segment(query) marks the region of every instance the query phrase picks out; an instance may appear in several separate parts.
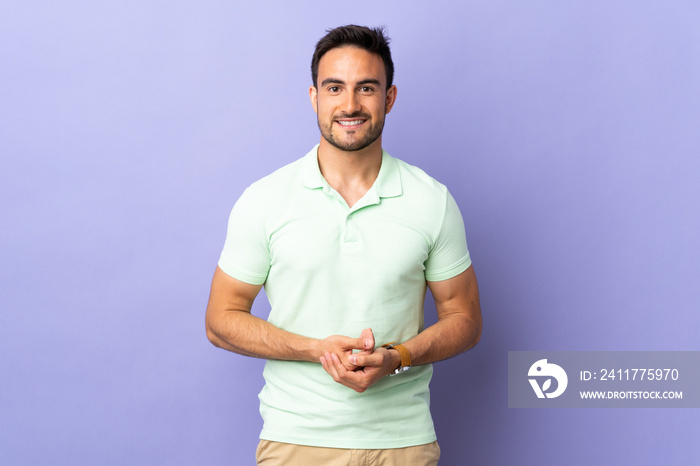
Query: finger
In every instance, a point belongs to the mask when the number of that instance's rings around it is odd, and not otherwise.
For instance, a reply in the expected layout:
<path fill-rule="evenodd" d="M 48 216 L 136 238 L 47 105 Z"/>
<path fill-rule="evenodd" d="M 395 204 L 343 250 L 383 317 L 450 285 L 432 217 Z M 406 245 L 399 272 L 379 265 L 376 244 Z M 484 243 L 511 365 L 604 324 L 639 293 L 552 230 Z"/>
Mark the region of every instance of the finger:
<path fill-rule="evenodd" d="M 381 354 L 376 352 L 370 353 L 361 352 L 352 355 L 349 359 L 351 363 L 361 367 L 371 366 L 378 367 L 384 365 L 384 358 Z"/>
<path fill-rule="evenodd" d="M 333 363 L 335 367 L 335 375 L 334 380 L 339 383 L 356 391 L 361 393 L 365 391 L 367 387 L 363 382 L 366 377 L 363 370 L 353 371 L 347 371 L 335 354 L 330 357 L 333 358 Z"/>
<path fill-rule="evenodd" d="M 385 375 L 381 367 L 365 367 L 359 370 L 352 371 L 345 368 L 336 354 L 327 354 L 325 363 L 328 367 L 327 372 L 333 377 L 334 381 L 354 390 L 359 393 L 362 393 L 384 375 Z"/>
<path fill-rule="evenodd" d="M 368 328 L 369 329 L 366 329 L 367 334 L 365 339 L 370 341 L 367 344 L 368 349 L 374 349 L 376 343 L 375 340 L 372 329 Z"/>
<path fill-rule="evenodd" d="M 325 356 L 321 356 L 321 365 L 323 366 L 323 370 L 325 370 L 332 378 L 333 376 L 333 372 L 331 368 L 331 360 L 330 356 L 327 352 Z"/>
<path fill-rule="evenodd" d="M 334 362 L 336 370 L 340 380 L 344 383 L 354 385 L 362 385 L 364 381 L 373 376 L 377 369 L 373 367 L 366 367 L 356 370 L 347 370 L 337 358 Z M 335 355 L 331 355 L 331 357 L 338 357 Z"/>
<path fill-rule="evenodd" d="M 320 359 L 321 364 L 324 370 L 330 374 L 328 367 L 328 361 L 325 356 L 321 356 Z"/>
<path fill-rule="evenodd" d="M 339 373 L 340 376 L 341 372 L 342 367 L 342 373 L 354 370 L 358 368 L 352 362 L 351 358 L 352 354 L 349 355 L 341 353 L 339 356 L 337 353 L 329 352 L 327 358 L 328 364 L 333 365 L 339 365 L 336 369 Z"/>
<path fill-rule="evenodd" d="M 337 354 L 334 353 L 330 355 L 331 366 L 338 377 L 342 376 L 353 371 L 348 371 L 345 367 L 340 359 Z"/>
<path fill-rule="evenodd" d="M 330 376 L 334 378 L 334 380 L 337 380 L 337 373 L 334 368 L 329 353 L 325 353 L 325 357 L 321 357 L 321 363 L 324 369 Z"/>
<path fill-rule="evenodd" d="M 365 351 L 369 351 L 373 350 L 375 343 L 373 334 L 370 328 L 367 328 L 362 331 L 361 335 L 358 339 L 357 344 L 357 349 Z"/>
<path fill-rule="evenodd" d="M 329 374 L 333 377 L 335 381 L 343 383 L 342 382 L 343 377 L 354 371 L 348 370 L 343 363 L 338 355 L 334 353 L 331 353 L 326 356 L 328 362 L 329 368 Z"/>

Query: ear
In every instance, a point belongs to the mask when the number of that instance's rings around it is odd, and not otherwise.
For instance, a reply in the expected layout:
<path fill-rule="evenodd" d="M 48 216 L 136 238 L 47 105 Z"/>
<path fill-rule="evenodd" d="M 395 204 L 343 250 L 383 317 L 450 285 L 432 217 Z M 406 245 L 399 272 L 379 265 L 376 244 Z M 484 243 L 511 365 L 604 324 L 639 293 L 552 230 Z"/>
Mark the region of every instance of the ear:
<path fill-rule="evenodd" d="M 315 112 L 318 113 L 318 104 L 317 97 L 318 93 L 316 87 L 312 85 L 309 89 L 309 94 L 311 102 Z"/>
<path fill-rule="evenodd" d="M 386 108 L 386 112 L 384 113 L 388 114 L 391 110 L 396 100 L 397 93 L 397 89 L 395 85 L 393 85 L 387 90 L 386 95 L 386 100 L 385 104 Z"/>

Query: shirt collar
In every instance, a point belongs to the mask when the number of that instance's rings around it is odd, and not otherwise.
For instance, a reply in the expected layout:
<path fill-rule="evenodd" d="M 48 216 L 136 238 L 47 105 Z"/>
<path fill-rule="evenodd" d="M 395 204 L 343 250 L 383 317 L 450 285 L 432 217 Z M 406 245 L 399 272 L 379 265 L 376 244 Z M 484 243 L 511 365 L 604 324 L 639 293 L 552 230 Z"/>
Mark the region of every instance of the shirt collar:
<path fill-rule="evenodd" d="M 371 190 L 375 190 L 379 198 L 394 197 L 402 195 L 402 187 L 400 171 L 397 160 L 390 156 L 384 149 L 382 152 L 382 162 L 379 173 Z M 310 189 L 324 188 L 329 185 L 321 173 L 318 163 L 318 144 L 302 159 L 302 177 L 304 186 Z"/>

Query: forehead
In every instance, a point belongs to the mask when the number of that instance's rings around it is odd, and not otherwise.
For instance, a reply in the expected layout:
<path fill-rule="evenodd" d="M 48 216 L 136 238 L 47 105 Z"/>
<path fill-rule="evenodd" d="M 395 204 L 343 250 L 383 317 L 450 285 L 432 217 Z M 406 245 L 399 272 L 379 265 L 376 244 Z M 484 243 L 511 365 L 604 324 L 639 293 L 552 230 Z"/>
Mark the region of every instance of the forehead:
<path fill-rule="evenodd" d="M 337 78 L 347 82 L 355 82 L 366 79 L 378 79 L 381 83 L 386 84 L 386 73 L 383 61 L 379 55 L 354 46 L 344 46 L 332 49 L 323 55 L 319 62 L 318 73 L 318 83 L 329 77 Z"/>

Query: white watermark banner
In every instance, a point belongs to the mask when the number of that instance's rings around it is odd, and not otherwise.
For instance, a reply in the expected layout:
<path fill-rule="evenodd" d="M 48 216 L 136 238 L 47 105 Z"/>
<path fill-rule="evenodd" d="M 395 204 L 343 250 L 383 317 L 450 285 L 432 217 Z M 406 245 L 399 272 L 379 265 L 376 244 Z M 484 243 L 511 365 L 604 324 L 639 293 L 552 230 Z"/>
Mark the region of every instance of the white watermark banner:
<path fill-rule="evenodd" d="M 551 351 L 509 351 L 508 356 L 508 407 L 513 408 L 700 408 L 700 352 L 696 351 Z"/>

